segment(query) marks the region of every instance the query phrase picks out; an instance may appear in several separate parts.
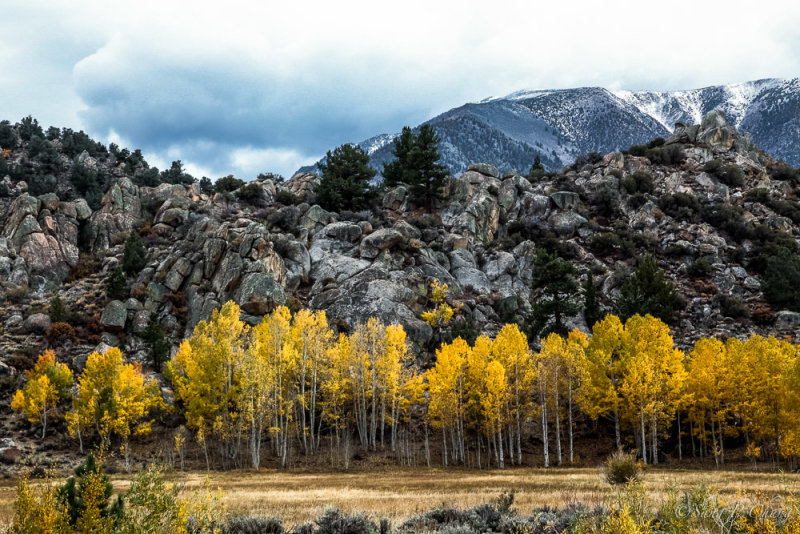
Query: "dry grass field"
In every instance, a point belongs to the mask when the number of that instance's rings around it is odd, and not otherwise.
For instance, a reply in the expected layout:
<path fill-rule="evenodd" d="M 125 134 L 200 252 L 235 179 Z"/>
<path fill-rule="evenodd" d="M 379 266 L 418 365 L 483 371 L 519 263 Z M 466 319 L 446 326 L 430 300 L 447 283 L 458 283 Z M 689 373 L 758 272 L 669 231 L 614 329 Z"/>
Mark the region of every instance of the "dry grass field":
<path fill-rule="evenodd" d="M 228 512 L 232 514 L 275 515 L 282 517 L 286 526 L 312 520 L 319 516 L 326 506 L 335 506 L 345 511 L 364 511 L 376 518 L 389 517 L 396 523 L 410 516 L 443 504 L 464 508 L 493 500 L 504 490 L 516 489 L 515 509 L 523 515 L 535 507 L 545 505 L 562 506 L 576 501 L 589 505 L 602 504 L 612 498 L 614 490 L 603 479 L 598 469 L 585 468 L 543 469 L 528 468 L 488 471 L 425 469 L 383 469 L 371 472 L 363 471 L 346 473 L 263 470 L 259 472 L 247 471 L 174 473 L 168 477 L 185 485 L 188 490 L 200 488 L 207 476 L 212 488 L 222 488 Z M 743 492 L 776 495 L 800 494 L 800 475 L 792 474 L 739 471 L 652 469 L 643 477 L 650 496 L 657 501 L 664 498 L 670 489 L 685 489 L 704 484 L 724 496 L 733 497 Z M 15 488 L 14 480 L 6 479 L 0 483 L 0 525 L 10 522 Z M 130 478 L 121 474 L 112 477 L 116 491 L 125 491 Z"/>

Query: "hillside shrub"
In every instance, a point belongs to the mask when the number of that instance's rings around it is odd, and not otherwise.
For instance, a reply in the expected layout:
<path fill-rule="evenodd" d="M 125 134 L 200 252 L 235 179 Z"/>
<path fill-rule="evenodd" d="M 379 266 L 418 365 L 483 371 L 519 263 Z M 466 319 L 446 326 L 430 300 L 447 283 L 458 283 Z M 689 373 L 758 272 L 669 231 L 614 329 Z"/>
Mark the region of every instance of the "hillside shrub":
<path fill-rule="evenodd" d="M 125 243 L 122 263 L 124 272 L 129 275 L 139 274 L 146 264 L 146 251 L 138 232 L 132 231 Z"/>
<path fill-rule="evenodd" d="M 713 266 L 708 259 L 703 257 L 695 260 L 689 265 L 687 269 L 687 273 L 691 276 L 701 278 L 709 276 L 713 271 Z"/>
<path fill-rule="evenodd" d="M 780 181 L 787 181 L 795 185 L 800 183 L 800 170 L 782 162 L 780 162 L 772 167 L 769 172 L 772 179 Z"/>
<path fill-rule="evenodd" d="M 250 182 L 237 190 L 236 196 L 241 200 L 255 206 L 260 206 L 265 204 L 264 192 L 261 186 L 255 182 Z"/>
<path fill-rule="evenodd" d="M 286 206 L 298 204 L 299 200 L 296 196 L 289 191 L 284 189 L 279 189 L 275 196 L 275 201 Z"/>
<path fill-rule="evenodd" d="M 75 336 L 75 330 L 69 323 L 63 322 L 54 322 L 47 331 L 46 334 L 47 339 L 54 343 L 58 343 L 67 340 L 73 339 Z"/>
<path fill-rule="evenodd" d="M 720 311 L 723 316 L 733 318 L 750 318 L 750 311 L 747 305 L 740 298 L 725 294 L 718 294 L 714 299 L 716 304 L 720 307 Z"/>
<path fill-rule="evenodd" d="M 620 183 L 629 194 L 640 193 L 652 193 L 654 187 L 652 177 L 649 173 L 642 171 L 638 171 L 621 179 Z"/>
<path fill-rule="evenodd" d="M 214 186 L 216 192 L 223 193 L 228 193 L 232 192 L 241 187 L 246 183 L 243 180 L 236 178 L 232 175 L 228 175 L 217 180 Z"/>
<path fill-rule="evenodd" d="M 608 457 L 605 462 L 603 468 L 604 477 L 609 484 L 613 485 L 624 484 L 628 484 L 632 482 L 637 482 L 641 479 L 642 473 L 642 468 L 635 454 L 624 451 L 620 449 Z"/>
<path fill-rule="evenodd" d="M 704 165 L 703 170 L 707 173 L 714 176 L 722 183 L 731 187 L 741 187 L 744 183 L 744 173 L 739 166 L 724 164 L 720 159 L 712 159 Z"/>
<path fill-rule="evenodd" d="M 782 247 L 771 257 L 767 260 L 766 267 L 761 284 L 761 288 L 767 301 L 773 306 L 779 309 L 788 309 L 793 311 L 800 312 L 800 294 L 797 290 L 800 285 L 800 259 L 796 253 Z"/>
<path fill-rule="evenodd" d="M 695 196 L 687 193 L 678 192 L 671 194 L 667 194 L 660 197 L 658 201 L 659 208 L 667 215 L 676 220 L 690 222 L 697 222 L 701 209 L 701 205 Z"/>

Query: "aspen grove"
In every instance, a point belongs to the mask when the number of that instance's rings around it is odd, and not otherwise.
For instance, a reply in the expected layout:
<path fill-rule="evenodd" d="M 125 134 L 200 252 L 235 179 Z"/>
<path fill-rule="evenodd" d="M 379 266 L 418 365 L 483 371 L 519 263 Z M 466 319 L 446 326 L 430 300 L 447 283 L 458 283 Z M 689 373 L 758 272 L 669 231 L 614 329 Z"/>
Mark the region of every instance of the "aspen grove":
<path fill-rule="evenodd" d="M 258 467 L 269 456 L 285 467 L 297 456 L 328 458 L 332 465 L 347 468 L 357 446 L 366 451 L 392 453 L 400 464 L 487 467 L 530 464 L 569 465 L 581 458 L 576 438 L 602 425 L 613 430 L 617 447 L 635 450 L 644 462 L 658 464 L 666 439 L 672 457 L 695 456 L 723 465 L 726 458 L 726 442 L 740 445 L 752 461 L 795 462 L 800 453 L 800 347 L 787 341 L 753 335 L 748 340 L 701 338 L 687 354 L 675 348 L 668 326 L 650 315 L 635 315 L 623 323 L 612 314 L 594 324 L 591 336 L 574 329 L 565 336 L 549 334 L 535 351 L 517 324 L 506 324 L 493 339 L 483 335 L 470 344 L 459 337 L 438 347 L 434 364 L 423 370 L 412 353 L 401 325 L 385 325 L 373 318 L 346 334 L 335 334 L 323 312 L 279 307 L 253 327 L 240 320 L 240 307 L 230 301 L 197 326 L 164 369 L 174 391 L 174 409 L 182 415 L 209 468 Z M 72 377 L 46 353 L 13 404 L 35 424 L 64 415 L 77 439 L 98 437 L 109 447 L 113 437 L 127 457 L 129 437 L 150 432 L 152 412 L 167 409 L 152 379 L 146 379 L 139 368 L 122 362 L 121 352 L 115 348 L 106 355 L 94 354 L 73 391 L 72 409 L 63 414 L 58 407 L 67 405 Z M 182 461 L 188 442 L 183 425 L 174 434 Z M 103 400 L 117 390 L 117 400 Z"/>

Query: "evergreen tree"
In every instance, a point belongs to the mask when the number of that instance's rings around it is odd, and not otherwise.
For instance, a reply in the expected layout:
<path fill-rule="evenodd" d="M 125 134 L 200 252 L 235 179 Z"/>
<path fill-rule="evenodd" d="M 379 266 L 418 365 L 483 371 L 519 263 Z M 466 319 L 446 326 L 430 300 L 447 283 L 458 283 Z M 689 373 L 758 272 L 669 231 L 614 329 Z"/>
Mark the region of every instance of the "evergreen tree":
<path fill-rule="evenodd" d="M 158 320 L 157 313 L 152 312 L 148 324 L 142 335 L 142 339 L 149 347 L 153 361 L 153 367 L 157 372 L 161 372 L 162 364 L 168 360 L 169 356 L 170 343 L 166 337 L 165 333 Z"/>
<path fill-rule="evenodd" d="M 112 299 L 122 299 L 128 296 L 127 280 L 122 270 L 117 267 L 110 275 L 106 282 L 107 296 Z"/>
<path fill-rule="evenodd" d="M 800 294 L 797 290 L 800 285 L 800 259 L 797 254 L 781 246 L 776 254 L 768 259 L 766 268 L 761 285 L 765 297 L 770 304 L 782 309 L 788 309 L 796 312 L 800 310 Z"/>
<path fill-rule="evenodd" d="M 101 487 L 99 493 L 91 496 L 93 501 L 92 505 L 98 508 L 102 517 L 108 517 L 115 521 L 122 517 L 123 503 L 121 496 L 117 498 L 113 505 L 109 505 L 113 489 L 109 476 L 102 472 L 100 464 L 92 453 L 89 453 L 83 463 L 74 469 L 75 476 L 69 478 L 63 486 L 59 487 L 58 492 L 60 499 L 66 506 L 70 524 L 75 525 L 83 514 L 88 504 L 85 498 L 90 485 L 99 483 Z M 93 493 L 97 493 L 96 489 Z"/>
<path fill-rule="evenodd" d="M 431 126 L 426 124 L 421 127 L 418 134 L 414 134 L 409 127 L 404 127 L 399 137 L 394 140 L 394 161 L 384 165 L 383 175 L 385 184 L 390 187 L 405 183 L 412 201 L 424 204 L 430 210 L 434 200 L 441 198 L 441 190 L 448 173 L 447 167 L 438 163 L 441 157 L 437 150 L 440 139 Z"/>
<path fill-rule="evenodd" d="M 49 315 L 52 322 L 65 322 L 69 319 L 69 314 L 63 301 L 57 293 L 50 301 L 49 306 Z"/>
<path fill-rule="evenodd" d="M 143 269 L 146 264 L 146 251 L 140 237 L 136 231 L 131 231 L 129 236 L 125 244 L 123 258 L 123 268 L 126 274 L 131 275 L 137 274 Z"/>
<path fill-rule="evenodd" d="M 584 311 L 584 318 L 589 328 L 592 328 L 594 324 L 603 318 L 598 299 L 598 291 L 593 279 L 592 273 L 590 271 L 583 285 Z"/>
<path fill-rule="evenodd" d="M 540 178 L 544 175 L 545 171 L 540 159 L 538 153 L 535 157 L 534 162 L 529 171 L 528 177 L 531 178 L 536 179 Z"/>
<path fill-rule="evenodd" d="M 369 156 L 358 145 L 346 144 L 327 152 L 326 161 L 318 165 L 322 173 L 320 182 L 316 189 L 317 199 L 320 205 L 329 210 L 357 210 L 369 207 L 375 197 L 375 191 L 370 182 L 377 172 L 369 166 Z"/>
<path fill-rule="evenodd" d="M 532 284 L 532 304 L 533 334 L 543 335 L 551 332 L 566 336 L 567 330 L 564 324 L 564 319 L 578 314 L 580 310 L 578 303 L 579 293 L 579 286 L 575 279 L 576 271 L 572 263 L 550 254 L 541 248 L 535 261 L 535 269 Z"/>
<path fill-rule="evenodd" d="M 624 321 L 636 314 L 643 315 L 649 314 L 660 319 L 666 323 L 670 322 L 673 317 L 674 306 L 677 300 L 677 295 L 673 284 L 667 279 L 663 270 L 659 268 L 655 258 L 649 254 L 639 260 L 637 267 L 632 276 L 628 277 L 621 288 L 620 295 L 615 303 L 616 312 Z"/>

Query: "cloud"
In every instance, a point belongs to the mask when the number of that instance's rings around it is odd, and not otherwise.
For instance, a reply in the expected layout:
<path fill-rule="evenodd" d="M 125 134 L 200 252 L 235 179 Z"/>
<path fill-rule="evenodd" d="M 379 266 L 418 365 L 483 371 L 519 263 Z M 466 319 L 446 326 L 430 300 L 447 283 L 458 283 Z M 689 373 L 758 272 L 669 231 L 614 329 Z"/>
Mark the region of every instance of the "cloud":
<path fill-rule="evenodd" d="M 472 9 L 462 2 L 407 1 L 400 4 L 345 0 L 318 4 L 229 1 L 224 9 L 219 2 L 127 1 L 116 3 L 33 0 L 12 5 L 15 17 L 3 17 L 0 27 L 8 44 L 0 54 L 0 91 L 4 97 L 4 116 L 14 119 L 31 113 L 46 124 L 86 128 L 91 134 L 107 139 L 113 134 L 163 164 L 177 158 L 210 176 L 271 171 L 289 174 L 297 162 L 310 163 L 332 147 L 418 123 L 459 104 L 526 88 L 557 88 L 593 85 L 631 89 L 680 89 L 773 76 L 794 77 L 800 65 L 797 53 L 800 8 L 774 0 L 763 0 L 756 11 L 742 1 L 731 1 L 721 10 L 716 3 L 678 0 L 669 4 L 646 5 L 634 1 L 529 3 L 501 0 Z"/>

